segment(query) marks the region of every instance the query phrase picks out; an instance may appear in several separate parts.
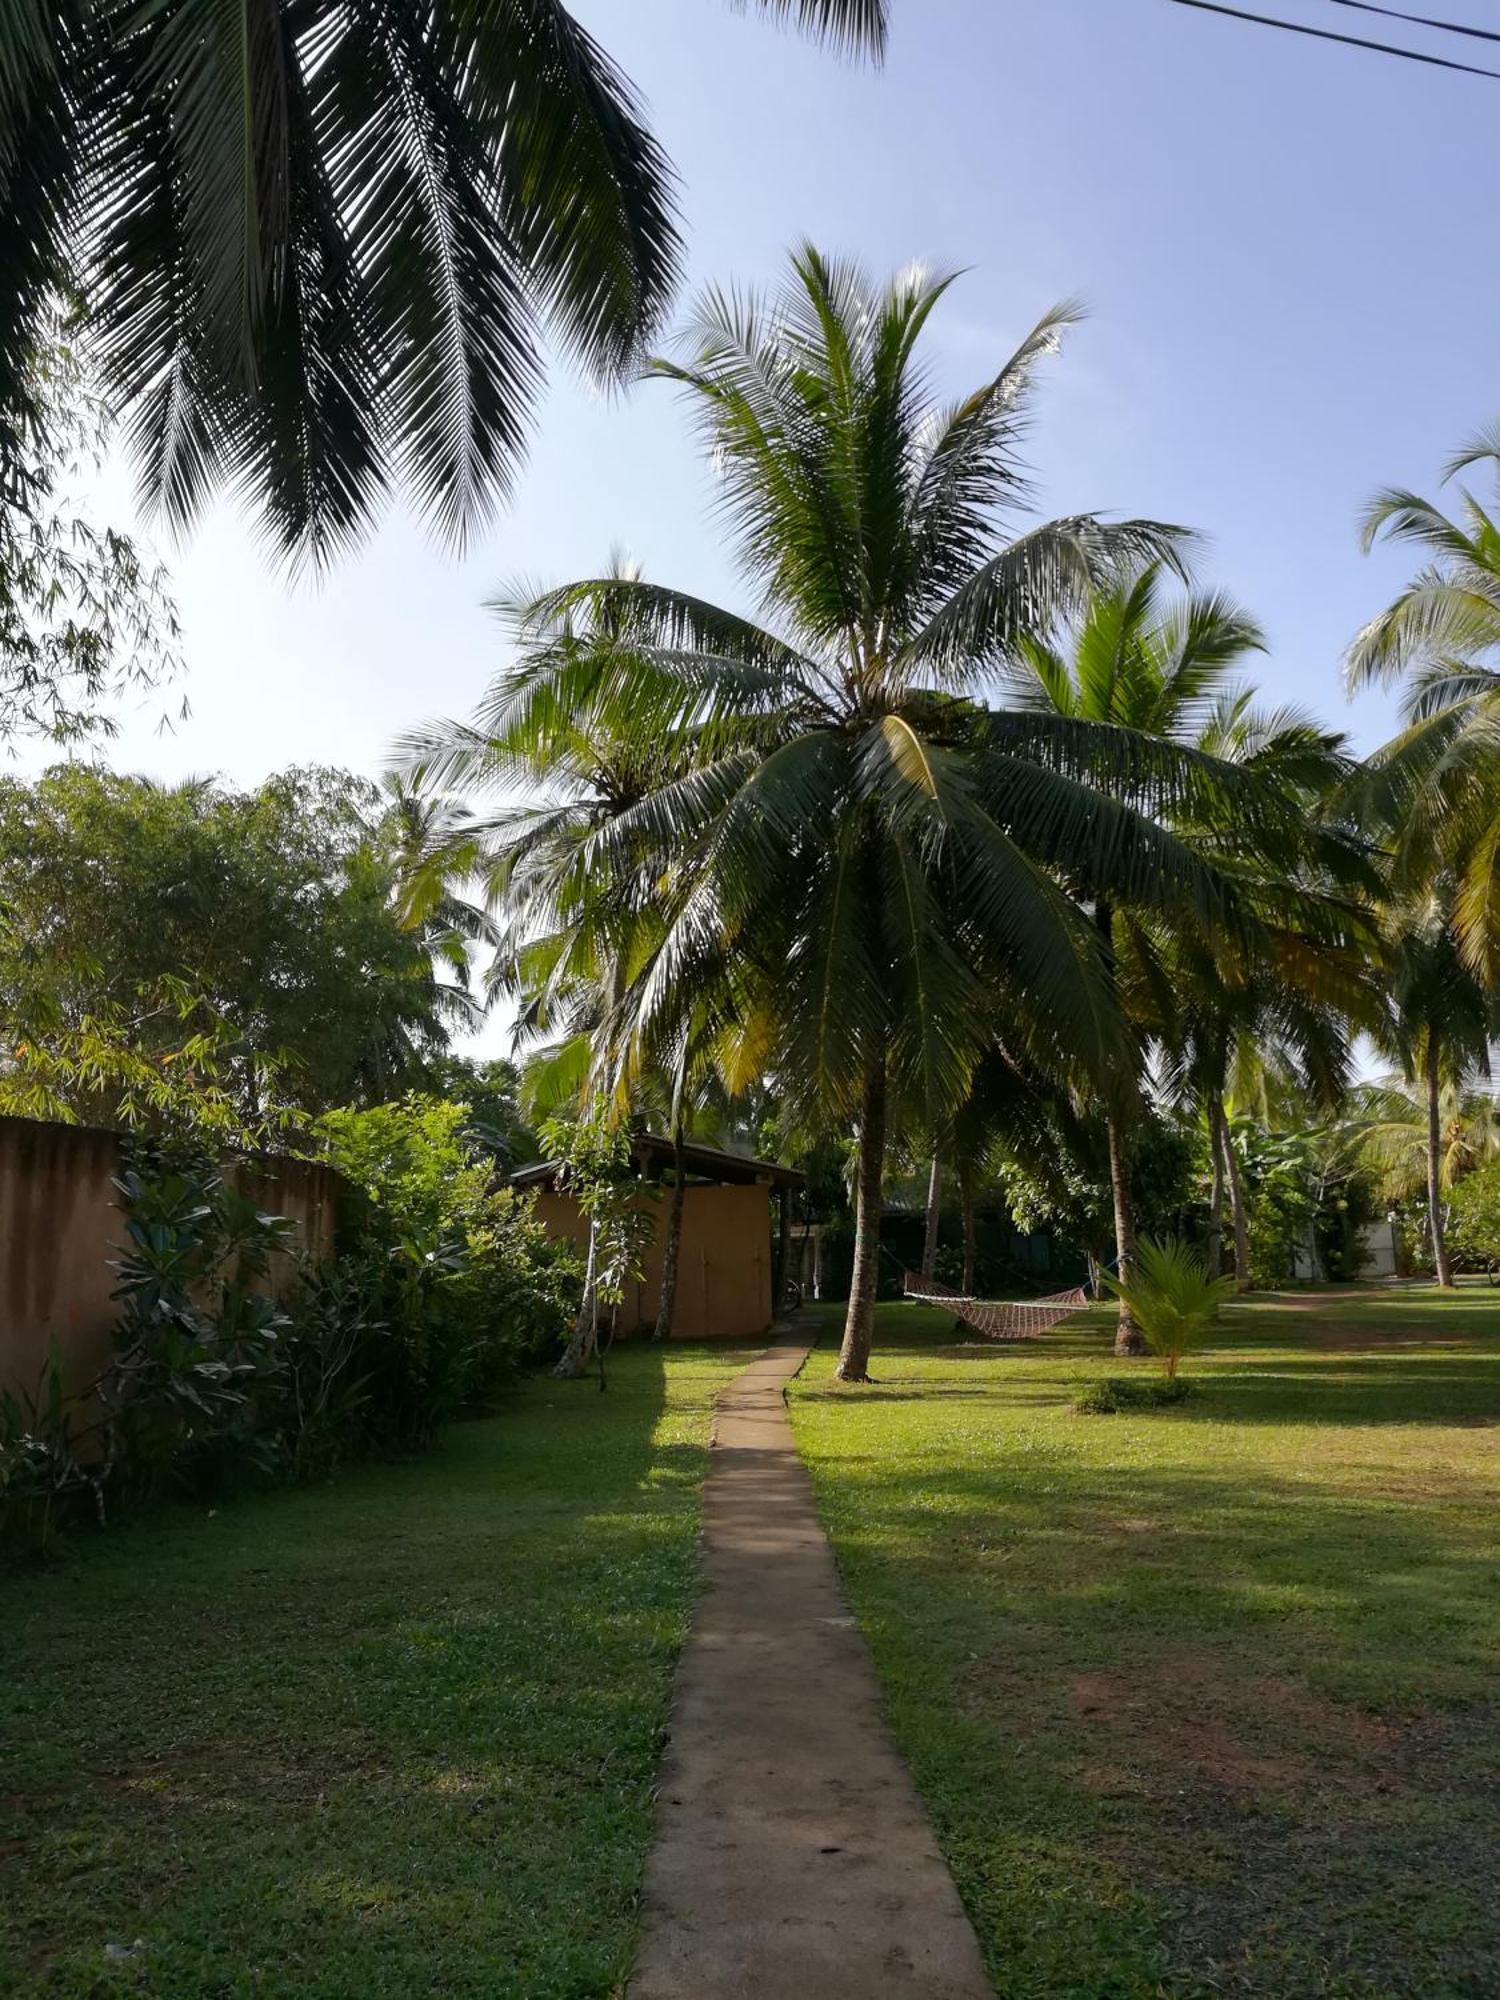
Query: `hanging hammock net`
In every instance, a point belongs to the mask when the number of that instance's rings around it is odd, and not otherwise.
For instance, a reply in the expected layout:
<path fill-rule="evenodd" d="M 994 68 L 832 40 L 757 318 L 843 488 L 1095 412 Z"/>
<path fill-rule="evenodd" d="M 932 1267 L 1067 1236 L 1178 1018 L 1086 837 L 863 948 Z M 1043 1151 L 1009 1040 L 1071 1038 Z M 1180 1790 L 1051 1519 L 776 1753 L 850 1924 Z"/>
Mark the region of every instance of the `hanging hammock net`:
<path fill-rule="evenodd" d="M 1085 1287 L 1021 1302 L 989 1302 L 964 1295 L 934 1279 L 906 1269 L 903 1275 L 903 1292 L 908 1299 L 951 1311 L 961 1322 L 988 1340 L 1003 1342 L 1037 1338 L 1092 1302 Z"/>

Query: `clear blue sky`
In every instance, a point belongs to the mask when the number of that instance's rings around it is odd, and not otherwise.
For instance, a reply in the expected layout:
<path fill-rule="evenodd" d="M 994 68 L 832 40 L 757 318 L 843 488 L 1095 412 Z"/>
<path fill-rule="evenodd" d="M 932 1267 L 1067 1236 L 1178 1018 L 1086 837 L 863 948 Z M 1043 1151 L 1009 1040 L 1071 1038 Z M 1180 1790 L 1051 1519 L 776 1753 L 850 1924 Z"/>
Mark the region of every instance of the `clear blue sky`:
<path fill-rule="evenodd" d="M 1098 506 L 1188 522 L 1213 538 L 1204 573 L 1242 598 L 1270 630 L 1266 691 L 1314 705 L 1370 746 L 1387 732 L 1393 704 L 1378 694 L 1346 707 L 1338 678 L 1341 648 L 1409 567 L 1401 555 L 1361 556 L 1354 526 L 1361 502 L 1384 481 L 1432 487 L 1445 454 L 1500 409 L 1500 273 L 1493 202 L 1500 87 L 1234 25 L 1153 0 L 894 0 L 894 43 L 883 71 L 854 68 L 713 0 L 576 0 L 577 10 L 637 81 L 681 173 L 694 277 L 772 277 L 786 245 L 804 235 L 884 271 L 914 259 L 968 268 L 936 322 L 937 370 L 947 393 L 977 384 L 1050 302 L 1081 292 L 1093 315 L 1047 372 L 1030 450 L 1045 512 Z M 111 760 L 167 776 L 210 770 L 250 782 L 282 763 L 315 759 L 376 771 L 395 732 L 424 715 L 466 711 L 500 658 L 482 599 L 498 581 L 591 573 L 618 543 L 656 575 L 716 595 L 735 591 L 707 514 L 708 489 L 681 412 L 664 384 L 605 402 L 559 369 L 515 503 L 462 564 L 432 549 L 401 516 L 321 586 L 285 589 L 239 521 L 217 514 L 172 561 L 184 616 L 192 717 L 169 739 L 152 733 L 159 706 L 128 722 Z M 1345 28 L 1353 17 L 1318 0 L 1266 0 L 1266 10 Z"/>

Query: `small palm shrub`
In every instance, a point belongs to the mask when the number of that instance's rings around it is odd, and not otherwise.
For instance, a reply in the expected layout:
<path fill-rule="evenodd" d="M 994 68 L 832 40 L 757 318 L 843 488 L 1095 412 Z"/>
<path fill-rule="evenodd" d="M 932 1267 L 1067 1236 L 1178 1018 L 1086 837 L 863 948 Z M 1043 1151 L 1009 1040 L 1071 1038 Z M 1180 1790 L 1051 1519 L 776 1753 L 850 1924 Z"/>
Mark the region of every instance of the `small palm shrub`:
<path fill-rule="evenodd" d="M 1127 1279 L 1107 1275 L 1105 1281 L 1133 1315 L 1153 1353 L 1162 1360 L 1166 1379 L 1175 1381 L 1185 1355 L 1214 1329 L 1221 1308 L 1236 1292 L 1234 1279 L 1210 1276 L 1204 1257 L 1177 1238 L 1159 1240 L 1143 1239 L 1138 1246 L 1134 1269 Z"/>

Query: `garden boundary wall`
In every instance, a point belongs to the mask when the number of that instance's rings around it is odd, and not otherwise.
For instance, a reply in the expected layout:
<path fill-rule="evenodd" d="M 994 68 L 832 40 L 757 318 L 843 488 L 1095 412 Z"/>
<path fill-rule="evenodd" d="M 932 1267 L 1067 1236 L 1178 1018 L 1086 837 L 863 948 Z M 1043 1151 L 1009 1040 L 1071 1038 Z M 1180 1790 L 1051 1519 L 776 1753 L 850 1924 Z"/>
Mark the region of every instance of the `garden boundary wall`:
<path fill-rule="evenodd" d="M 0 1389 L 28 1393 L 38 1388 L 52 1341 L 59 1345 L 66 1388 L 77 1391 L 92 1382 L 109 1359 L 119 1306 L 111 1297 L 117 1281 L 112 1265 L 125 1236 L 114 1182 L 123 1169 L 122 1139 L 118 1133 L 79 1126 L 6 1116 L 0 1118 Z M 300 1248 L 318 1261 L 334 1255 L 339 1174 L 325 1165 L 270 1155 L 253 1155 L 234 1160 L 225 1173 L 264 1209 L 294 1223 Z M 269 1281 L 272 1292 L 288 1287 L 296 1272 L 292 1258 L 274 1258 Z"/>

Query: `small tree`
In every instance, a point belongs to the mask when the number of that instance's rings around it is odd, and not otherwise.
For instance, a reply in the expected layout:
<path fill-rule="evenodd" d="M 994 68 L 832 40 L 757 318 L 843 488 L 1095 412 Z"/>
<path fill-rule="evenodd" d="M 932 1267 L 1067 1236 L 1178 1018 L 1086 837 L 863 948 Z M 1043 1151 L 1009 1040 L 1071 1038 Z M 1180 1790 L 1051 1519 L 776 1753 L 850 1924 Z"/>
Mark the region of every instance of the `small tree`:
<path fill-rule="evenodd" d="M 603 1356 L 599 1337 L 602 1312 L 607 1309 L 613 1321 L 628 1283 L 642 1276 L 644 1254 L 655 1234 L 655 1217 L 642 1204 L 651 1192 L 631 1171 L 632 1161 L 628 1135 L 610 1119 L 607 1105 L 598 1104 L 580 1120 L 551 1119 L 542 1126 L 541 1136 L 550 1156 L 559 1161 L 558 1187 L 573 1196 L 590 1226 L 582 1300 L 571 1340 L 555 1371 L 562 1377 L 582 1377 L 595 1355 L 600 1357 L 600 1385 L 604 1386 Z"/>
<path fill-rule="evenodd" d="M 1492 1162 L 1466 1177 L 1453 1188 L 1448 1205 L 1449 1239 L 1456 1261 L 1468 1267 L 1490 1267 L 1500 1258 L 1500 1162 Z"/>
<path fill-rule="evenodd" d="M 1140 1328 L 1151 1351 L 1162 1359 L 1166 1378 L 1175 1379 L 1185 1355 L 1214 1329 L 1221 1306 L 1236 1294 L 1236 1282 L 1233 1278 L 1211 1277 L 1203 1257 L 1176 1238 L 1159 1241 L 1147 1238 L 1138 1242 L 1134 1269 L 1127 1279 L 1105 1276 L 1105 1283 L 1126 1305 Z"/>

